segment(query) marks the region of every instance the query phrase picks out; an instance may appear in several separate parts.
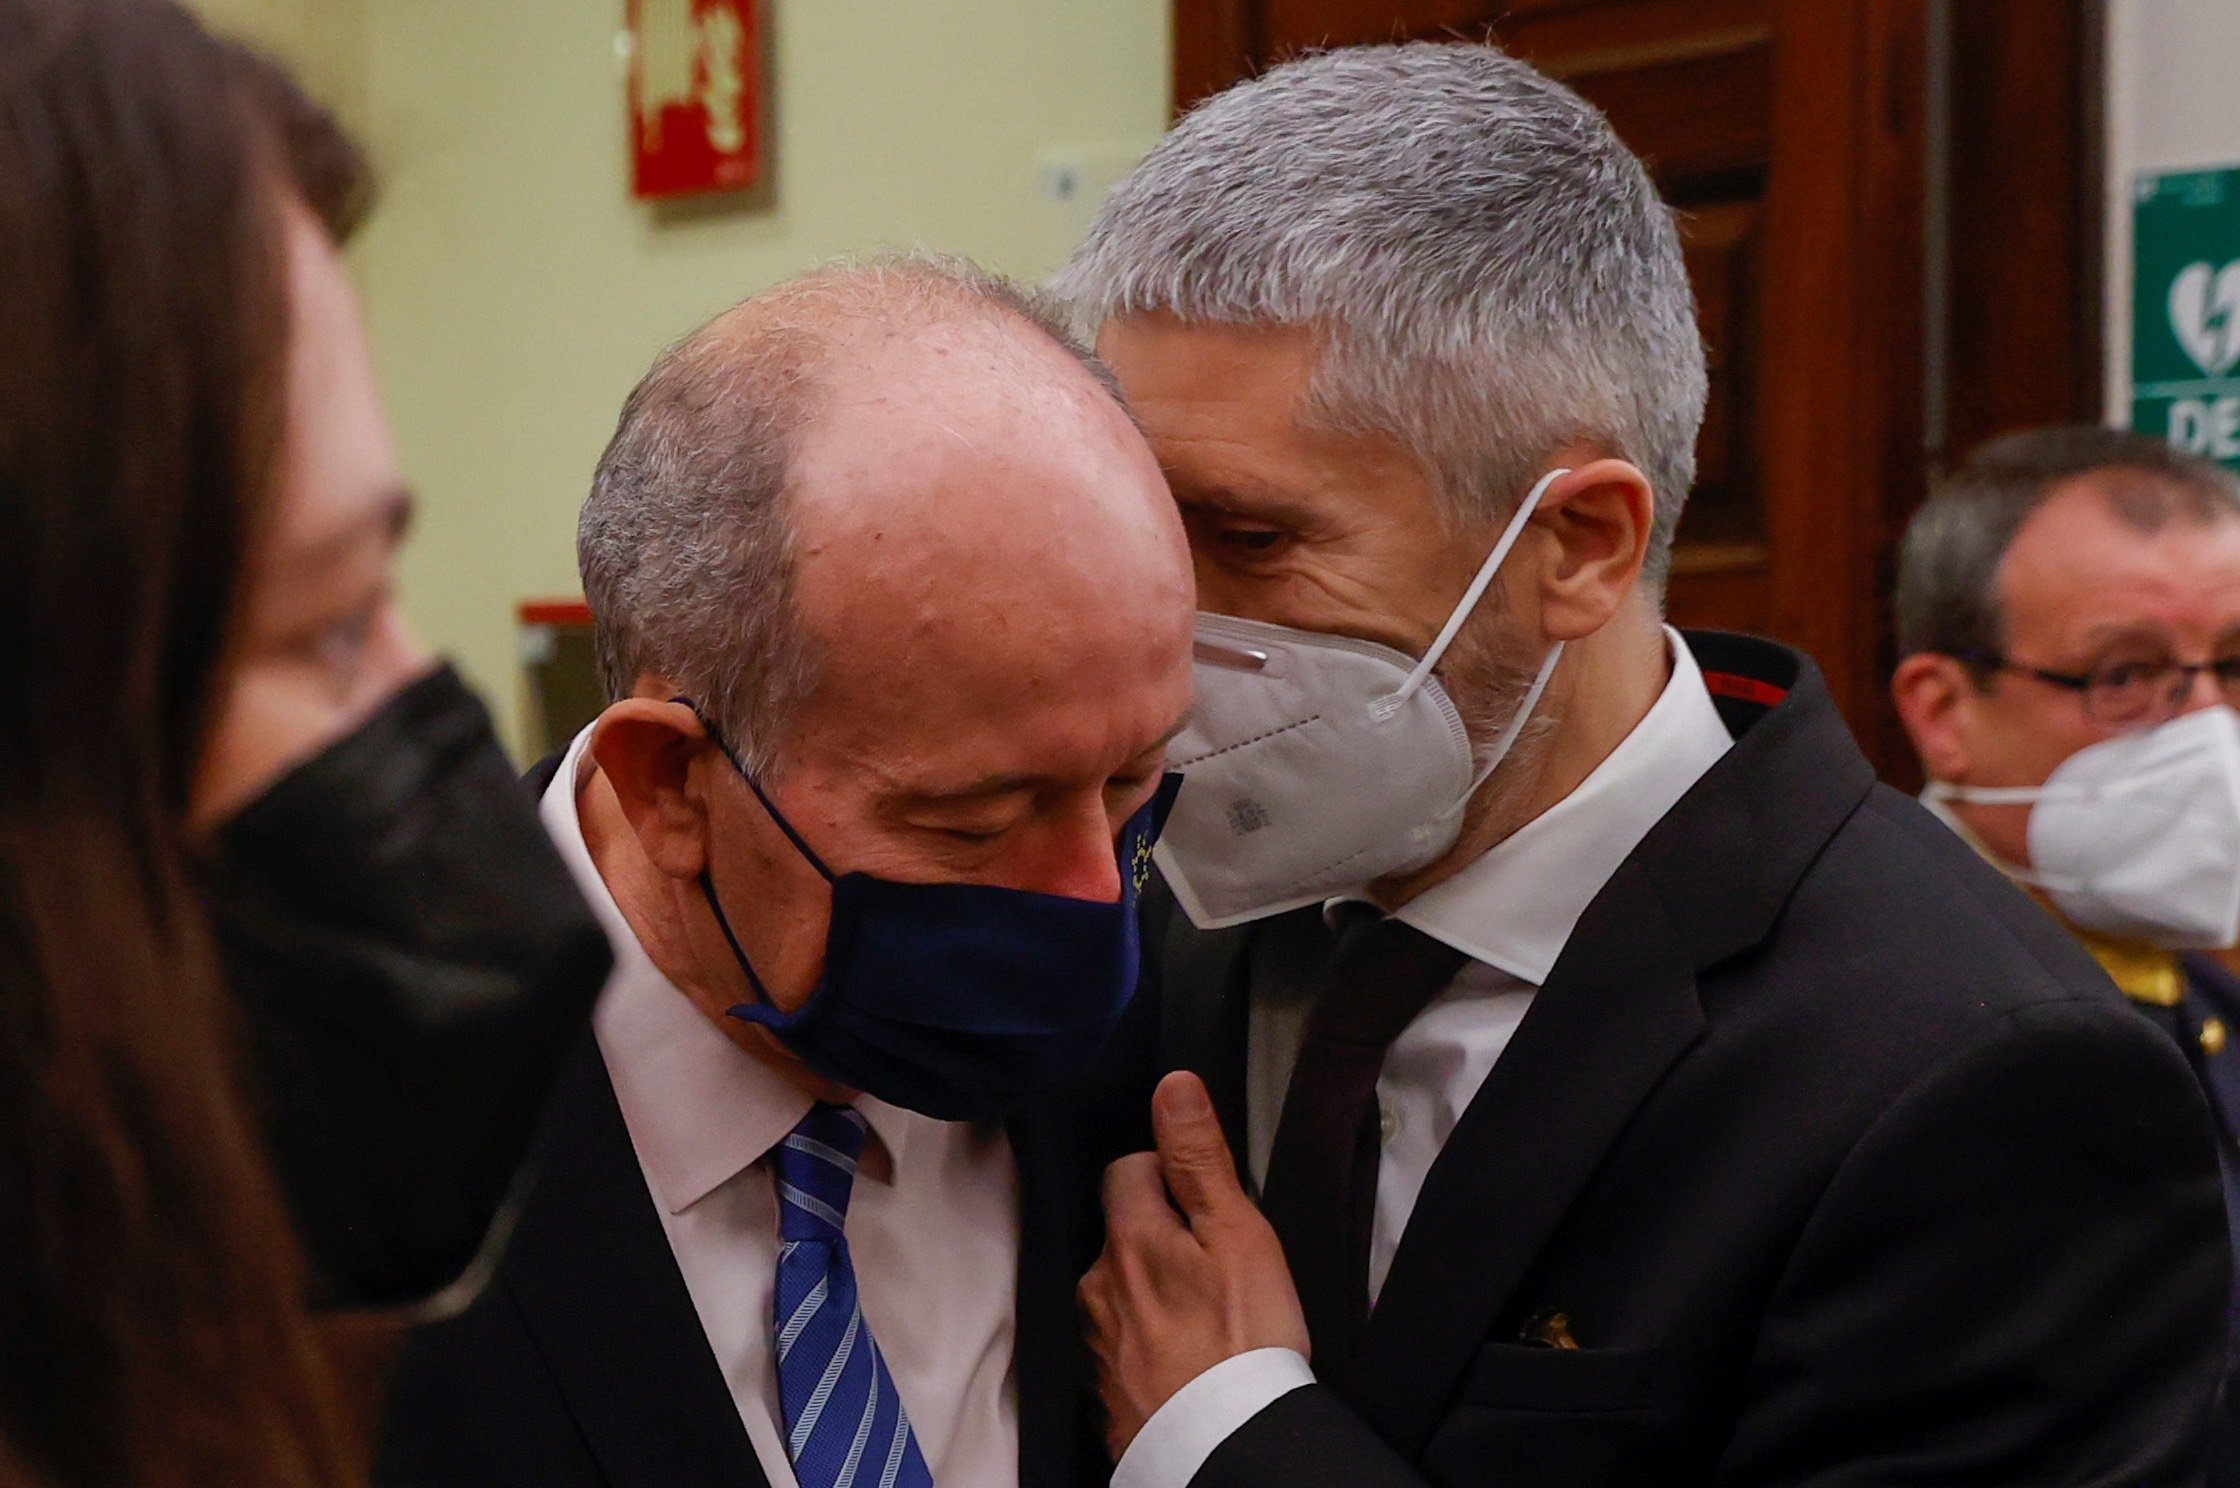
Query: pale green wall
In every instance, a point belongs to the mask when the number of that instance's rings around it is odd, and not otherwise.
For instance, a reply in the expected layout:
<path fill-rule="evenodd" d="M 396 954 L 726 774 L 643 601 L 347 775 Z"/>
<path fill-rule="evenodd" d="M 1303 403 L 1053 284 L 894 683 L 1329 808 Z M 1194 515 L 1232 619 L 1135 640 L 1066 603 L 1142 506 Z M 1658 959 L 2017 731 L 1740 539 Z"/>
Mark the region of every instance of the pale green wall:
<path fill-rule="evenodd" d="M 213 28 L 249 39 L 288 64 L 312 92 L 356 126 L 365 118 L 367 77 L 364 60 L 368 0 L 188 0 Z"/>
<path fill-rule="evenodd" d="M 381 208 L 353 255 L 408 473 L 421 493 L 421 520 L 404 562 L 405 599 L 412 618 L 486 690 L 512 737 L 519 737 L 513 608 L 521 597 L 574 596 L 573 522 L 590 474 L 628 389 L 669 339 L 756 289 L 827 257 L 926 244 L 1035 279 L 1057 265 L 1084 226 L 1096 193 L 1156 139 L 1167 118 L 1167 0 L 772 0 L 775 183 L 771 201 L 656 212 L 628 198 L 622 80 L 615 46 L 624 0 L 194 0 L 215 25 L 252 36 L 293 65 L 369 139 L 385 182 Z M 1050 195 L 1049 178 L 1070 164 L 1081 185 L 1069 201 Z"/>
<path fill-rule="evenodd" d="M 371 134 L 387 178 L 383 205 L 357 255 L 385 389 L 424 514 L 404 565 L 408 611 L 511 715 L 517 703 L 513 606 L 521 596 L 575 595 L 574 515 L 627 390 L 669 339 L 756 289 L 827 256 L 923 243 L 1035 277 L 1056 266 L 1085 222 L 1085 197 L 1060 205 L 1039 188 L 1054 159 L 1081 159 L 1092 188 L 1156 138 L 1166 119 L 1167 0 L 774 0 L 776 201 L 764 207 L 657 213 L 628 199 L 622 85 L 614 44 L 622 0 L 365 0 Z"/>

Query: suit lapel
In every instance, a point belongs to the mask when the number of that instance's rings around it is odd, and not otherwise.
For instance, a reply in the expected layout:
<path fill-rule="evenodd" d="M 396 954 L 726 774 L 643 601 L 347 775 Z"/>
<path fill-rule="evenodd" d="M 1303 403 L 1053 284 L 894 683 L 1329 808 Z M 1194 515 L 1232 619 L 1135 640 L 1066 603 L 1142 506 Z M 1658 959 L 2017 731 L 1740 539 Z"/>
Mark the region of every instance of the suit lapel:
<path fill-rule="evenodd" d="M 1666 1072 L 1704 1031 L 1698 973 L 1764 940 L 1806 869 L 1875 783 L 1809 661 L 1768 642 L 1696 633 L 1688 639 L 1738 741 L 1650 833 L 1589 905 L 1515 1036 L 1471 1102 L 1428 1175 L 1371 1318 L 1356 1369 L 1333 1382 L 1390 1444 L 1410 1459 L 1419 1455 L 1479 1345 L 1609 1149 Z"/>
<path fill-rule="evenodd" d="M 543 1172 L 500 1273 L 606 1481 L 621 1488 L 767 1488 L 767 1483 L 663 1231 L 598 1050 L 587 1038 L 585 1056 L 566 1093 Z"/>
<path fill-rule="evenodd" d="M 540 1181 L 501 1273 L 605 1477 L 618 1488 L 768 1488 L 668 1245 L 595 1045 L 571 1081 Z M 1047 1119 L 1029 1115 L 1008 1127 L 1019 1181 L 1021 1231 L 1014 1364 L 1018 1401 L 1021 1488 L 1059 1488 L 1076 1480 L 1075 1461 L 1083 1449 L 1083 1400 L 1089 1385 L 1074 1298 L 1084 1238 L 1069 1205 L 1067 1150 Z"/>
<path fill-rule="evenodd" d="M 1642 873 L 1621 871 L 1597 899 L 1509 1045 L 1466 1110 L 1427 1177 L 1370 1321 L 1356 1368 L 1334 1381 L 1386 1440 L 1410 1458 L 1417 1454 L 1488 1328 L 1609 1146 L 1661 1076 L 1697 1038 L 1704 1026 L 1693 973 Z"/>

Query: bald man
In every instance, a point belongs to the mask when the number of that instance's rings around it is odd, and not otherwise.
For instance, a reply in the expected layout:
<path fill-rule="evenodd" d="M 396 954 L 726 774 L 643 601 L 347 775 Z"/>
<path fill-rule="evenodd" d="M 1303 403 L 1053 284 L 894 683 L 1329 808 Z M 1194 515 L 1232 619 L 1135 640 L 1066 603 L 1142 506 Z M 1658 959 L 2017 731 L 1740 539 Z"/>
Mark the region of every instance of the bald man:
<path fill-rule="evenodd" d="M 1086 1368 L 1071 1288 L 1095 1248 L 1083 1203 L 1095 1173 L 1066 1100 L 1124 1011 L 1136 972 L 1134 902 L 1163 807 L 1164 748 L 1189 706 L 1193 584 L 1185 538 L 1155 462 L 1094 361 L 1036 303 L 978 271 L 920 260 L 818 273 L 750 300 L 667 351 L 629 399 L 581 517 L 578 551 L 611 704 L 550 768 L 543 814 L 619 949 L 582 1072 L 557 1118 L 546 1168 L 496 1280 L 473 1310 L 412 1340 L 397 1377 L 382 1478 L 404 1484 L 784 1488 L 1058 1485 L 1096 1476 L 1098 1435 L 1076 1403 Z"/>

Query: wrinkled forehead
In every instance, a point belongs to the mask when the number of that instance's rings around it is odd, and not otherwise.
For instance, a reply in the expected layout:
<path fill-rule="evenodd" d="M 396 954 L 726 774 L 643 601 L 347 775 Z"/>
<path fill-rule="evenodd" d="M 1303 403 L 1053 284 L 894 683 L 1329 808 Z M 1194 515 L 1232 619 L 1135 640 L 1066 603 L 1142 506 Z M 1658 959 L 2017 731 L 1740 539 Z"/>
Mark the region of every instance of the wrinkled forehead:
<path fill-rule="evenodd" d="M 968 544 L 927 542 L 904 560 L 865 569 L 832 565 L 799 596 L 823 654 L 816 686 L 795 720 L 791 747 L 796 754 L 860 767 L 897 788 L 1002 775 L 1073 781 L 1101 776 L 1166 736 L 1190 705 L 1193 592 L 1185 558 L 1165 572 L 1146 562 L 1117 562 L 1101 580 L 1086 567 L 1022 542 L 978 551 Z"/>
<path fill-rule="evenodd" d="M 2240 626 L 2240 511 L 2198 498 L 2147 472 L 2097 471 L 2062 482 L 2020 525 L 1995 572 L 1998 598 L 2010 641 L 2081 642 L 2118 631 L 2167 632 L 2181 640 Z"/>

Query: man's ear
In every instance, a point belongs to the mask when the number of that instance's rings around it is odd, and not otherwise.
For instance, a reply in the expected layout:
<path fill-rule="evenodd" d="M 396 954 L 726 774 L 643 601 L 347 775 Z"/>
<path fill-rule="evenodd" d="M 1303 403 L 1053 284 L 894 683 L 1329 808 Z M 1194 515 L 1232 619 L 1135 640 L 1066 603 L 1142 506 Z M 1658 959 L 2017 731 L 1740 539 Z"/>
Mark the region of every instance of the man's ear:
<path fill-rule="evenodd" d="M 647 857 L 663 872 L 680 879 L 694 879 L 707 867 L 708 811 L 705 765 L 720 756 L 700 719 L 687 704 L 635 696 L 610 705 L 595 722 L 588 747 Z"/>
<path fill-rule="evenodd" d="M 1554 541 L 1555 553 L 1540 582 L 1542 622 L 1551 640 L 1579 640 L 1600 630 L 1637 590 L 1654 522 L 1655 497 L 1647 478 L 1630 462 L 1602 457 L 1585 461 L 1550 483 L 1530 523 Z"/>
<path fill-rule="evenodd" d="M 1953 782 L 1966 781 L 1973 757 L 1969 702 L 1976 690 L 1964 664 L 1951 656 L 1935 653 L 1916 653 L 1901 660 L 1891 680 L 1892 701 L 1929 779 Z"/>

